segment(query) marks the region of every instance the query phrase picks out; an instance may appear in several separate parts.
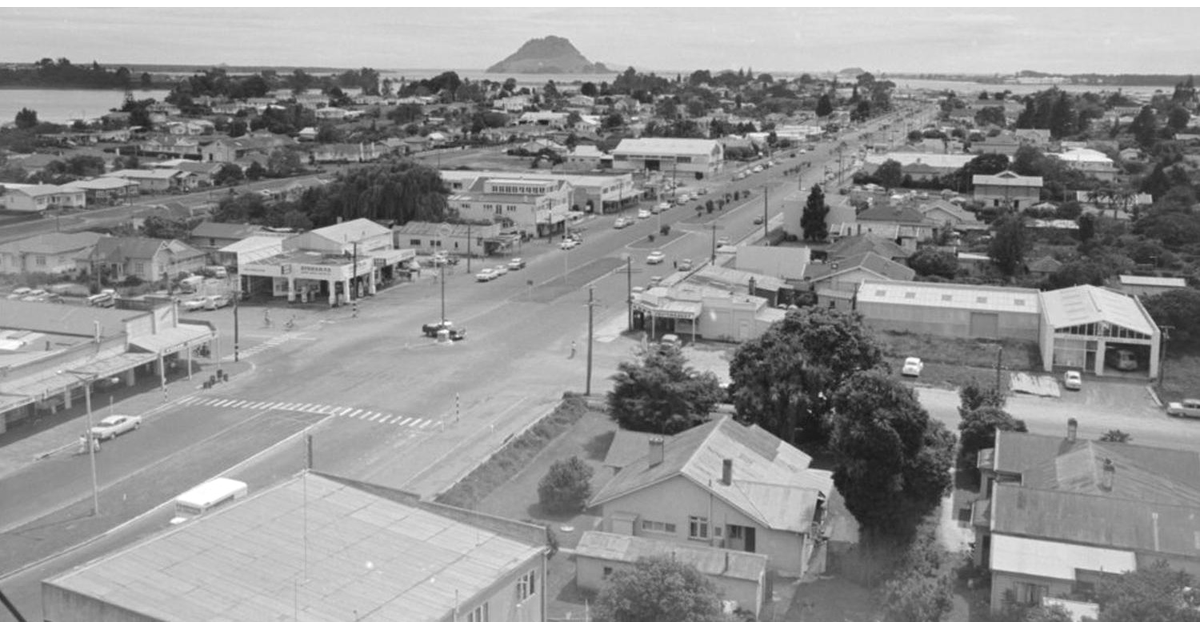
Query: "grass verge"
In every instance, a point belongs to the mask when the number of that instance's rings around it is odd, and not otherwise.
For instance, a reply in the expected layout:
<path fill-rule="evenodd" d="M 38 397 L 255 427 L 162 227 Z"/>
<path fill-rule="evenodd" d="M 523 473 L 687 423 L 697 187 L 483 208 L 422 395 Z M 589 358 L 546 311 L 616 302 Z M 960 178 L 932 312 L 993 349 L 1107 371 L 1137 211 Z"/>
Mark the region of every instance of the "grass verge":
<path fill-rule="evenodd" d="M 555 409 L 522 433 L 508 441 L 504 446 L 447 491 L 437 496 L 434 501 L 466 509 L 473 509 L 493 491 L 522 470 L 551 441 L 579 421 L 588 412 L 585 399 L 576 395 L 567 395 Z"/>
<path fill-rule="evenodd" d="M 1160 398 L 1163 404 L 1188 398 L 1200 397 L 1200 387 L 1197 387 L 1197 376 L 1200 372 L 1200 348 L 1168 348 L 1168 354 L 1163 366 L 1162 387 L 1156 388 Z"/>

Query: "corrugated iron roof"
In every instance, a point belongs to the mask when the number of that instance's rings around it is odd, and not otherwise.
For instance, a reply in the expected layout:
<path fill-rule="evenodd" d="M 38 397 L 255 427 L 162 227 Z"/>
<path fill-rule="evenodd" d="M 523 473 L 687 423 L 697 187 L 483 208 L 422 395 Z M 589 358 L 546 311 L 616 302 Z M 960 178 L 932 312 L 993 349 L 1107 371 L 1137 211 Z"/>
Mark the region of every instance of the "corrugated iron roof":
<path fill-rule="evenodd" d="M 702 573 L 710 576 L 745 580 L 757 582 L 765 575 L 768 557 L 761 554 L 697 546 L 677 543 L 667 540 L 630 536 L 597 531 L 586 531 L 574 551 L 575 556 L 633 564 L 639 559 L 657 556 L 669 556 L 678 561 L 692 566 Z"/>
<path fill-rule="evenodd" d="M 993 533 L 991 537 L 990 566 L 992 570 L 1074 582 L 1077 578 L 1076 571 L 1083 570 L 1117 574 L 1135 570 L 1137 566 L 1135 554 L 1131 552 L 1001 535 Z"/>
<path fill-rule="evenodd" d="M 1057 328 L 1105 322 L 1153 337 L 1157 332 L 1157 328 L 1146 312 L 1145 314 L 1133 298 L 1105 288 L 1088 285 L 1081 285 L 1042 293 L 1041 298 L 1042 307 L 1052 327 Z"/>
<path fill-rule="evenodd" d="M 1039 313 L 1038 291 L 1031 289 L 989 287 L 984 285 L 964 285 L 944 283 L 904 282 L 887 282 L 864 280 L 860 286 L 857 296 L 859 304 L 871 303 L 918 305 L 949 308 L 968 308 L 979 311 L 996 311 L 1035 314 Z"/>

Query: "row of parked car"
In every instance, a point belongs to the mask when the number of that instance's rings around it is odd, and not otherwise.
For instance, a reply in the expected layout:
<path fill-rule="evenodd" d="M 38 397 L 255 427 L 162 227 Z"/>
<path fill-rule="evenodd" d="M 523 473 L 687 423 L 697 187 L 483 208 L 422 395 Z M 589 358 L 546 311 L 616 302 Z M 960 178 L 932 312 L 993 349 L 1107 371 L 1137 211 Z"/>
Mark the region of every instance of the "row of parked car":
<path fill-rule="evenodd" d="M 500 277 L 507 274 L 510 271 L 520 270 L 526 266 L 525 261 L 521 258 L 513 258 L 510 262 L 504 265 L 483 269 L 475 275 L 478 282 L 486 282 Z"/>

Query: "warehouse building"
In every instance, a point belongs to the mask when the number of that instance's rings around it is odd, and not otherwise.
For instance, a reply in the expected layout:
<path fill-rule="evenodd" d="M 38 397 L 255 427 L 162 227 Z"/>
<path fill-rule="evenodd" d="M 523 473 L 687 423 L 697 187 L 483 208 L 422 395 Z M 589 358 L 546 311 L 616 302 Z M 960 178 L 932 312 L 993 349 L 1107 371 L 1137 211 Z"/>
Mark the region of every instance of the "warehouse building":
<path fill-rule="evenodd" d="M 1104 288 L 1086 285 L 1041 293 L 1042 328 L 1040 338 L 1044 370 L 1048 371 L 1055 367 L 1067 367 L 1081 369 L 1103 377 L 1106 364 L 1114 368 L 1110 375 L 1123 373 L 1157 378 L 1160 360 L 1161 331 L 1137 298 Z"/>
<path fill-rule="evenodd" d="M 900 331 L 962 338 L 1013 339 L 1038 342 L 1040 325 L 1039 292 L 1033 289 L 918 282 L 886 282 L 875 280 L 864 280 L 857 291 L 856 308 L 870 326 L 882 330 Z"/>
<path fill-rule="evenodd" d="M 723 170 L 724 158 L 724 150 L 721 144 L 715 140 L 666 138 L 643 138 L 633 139 L 627 138 L 622 140 L 613 152 L 613 168 L 617 170 L 636 170 L 674 172 L 678 176 L 690 174 L 697 179 L 715 175 Z"/>

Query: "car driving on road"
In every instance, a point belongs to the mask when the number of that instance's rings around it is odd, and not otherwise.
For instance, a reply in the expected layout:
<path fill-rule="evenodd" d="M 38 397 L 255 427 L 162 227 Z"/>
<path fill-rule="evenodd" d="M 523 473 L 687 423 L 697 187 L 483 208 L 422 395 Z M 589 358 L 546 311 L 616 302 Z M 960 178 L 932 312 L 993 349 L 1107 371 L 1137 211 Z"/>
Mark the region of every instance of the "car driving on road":
<path fill-rule="evenodd" d="M 579 244 L 576 240 L 572 239 L 564 239 L 560 244 L 560 249 L 565 250 L 569 250 L 575 248 Z"/>
<path fill-rule="evenodd" d="M 663 252 L 659 251 L 653 251 L 646 257 L 646 264 L 659 264 L 664 262 L 665 256 Z"/>
<path fill-rule="evenodd" d="M 117 415 L 113 415 L 103 419 L 91 429 L 92 436 L 98 440 L 109 440 L 122 434 L 139 428 L 142 420 L 141 416 Z"/>
<path fill-rule="evenodd" d="M 498 277 L 498 274 L 491 268 L 485 268 L 476 274 L 476 278 L 478 282 L 485 282 L 489 281 Z"/>
<path fill-rule="evenodd" d="M 514 271 L 522 269 L 526 266 L 526 262 L 521 258 L 513 258 L 508 264 L 508 269 Z"/>
<path fill-rule="evenodd" d="M 648 219 L 651 215 L 651 211 L 648 209 L 639 209 L 637 213 L 637 219 Z"/>
<path fill-rule="evenodd" d="M 691 259 L 683 259 L 678 266 L 678 271 L 691 271 L 693 264 Z"/>
<path fill-rule="evenodd" d="M 1080 390 L 1082 386 L 1082 377 L 1080 372 L 1076 370 L 1069 370 L 1065 372 L 1063 381 L 1065 389 L 1072 390 Z"/>

